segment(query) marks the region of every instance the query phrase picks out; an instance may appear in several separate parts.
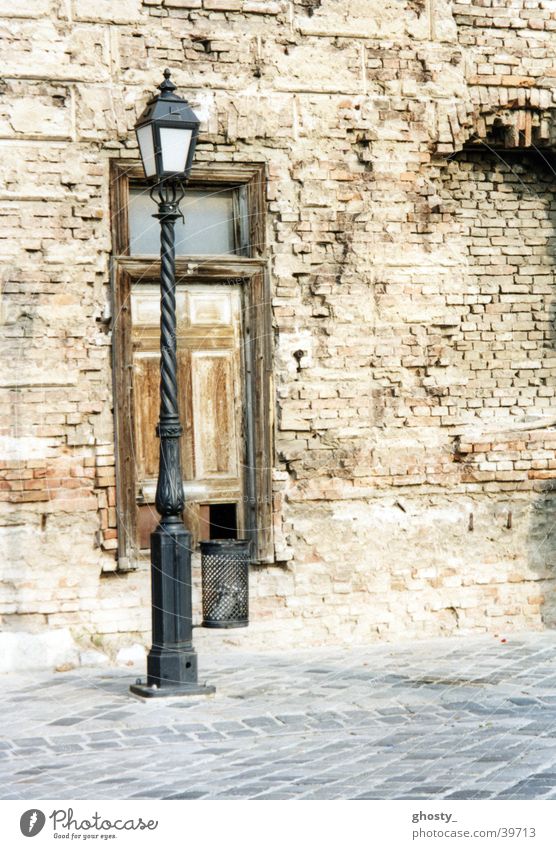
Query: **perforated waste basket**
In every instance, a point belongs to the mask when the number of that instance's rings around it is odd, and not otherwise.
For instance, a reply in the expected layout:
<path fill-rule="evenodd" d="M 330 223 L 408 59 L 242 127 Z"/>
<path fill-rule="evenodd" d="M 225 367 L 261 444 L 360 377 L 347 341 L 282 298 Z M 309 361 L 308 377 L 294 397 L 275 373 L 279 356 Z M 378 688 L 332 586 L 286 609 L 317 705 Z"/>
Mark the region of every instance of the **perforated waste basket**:
<path fill-rule="evenodd" d="M 203 627 L 212 628 L 234 628 L 247 626 L 248 623 L 250 540 L 226 539 L 200 542 L 201 552 Z"/>

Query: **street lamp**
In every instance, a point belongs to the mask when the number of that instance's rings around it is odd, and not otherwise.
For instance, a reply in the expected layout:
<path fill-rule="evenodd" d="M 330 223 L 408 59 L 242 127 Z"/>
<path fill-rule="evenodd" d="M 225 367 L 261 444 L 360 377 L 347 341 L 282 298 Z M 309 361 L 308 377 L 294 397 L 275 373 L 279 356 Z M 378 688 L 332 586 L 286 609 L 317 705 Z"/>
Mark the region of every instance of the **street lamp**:
<path fill-rule="evenodd" d="M 180 217 L 179 204 L 184 196 L 184 185 L 191 169 L 200 123 L 186 101 L 175 94 L 176 86 L 170 81 L 170 71 L 166 68 L 163 81 L 158 87 L 161 93 L 152 97 L 135 127 L 145 174 L 153 183 L 150 196 L 158 205 L 158 212 L 153 216 L 161 222 L 161 309 L 160 414 L 156 434 L 160 438 L 159 473 L 155 501 L 161 520 L 151 536 L 152 638 L 152 644 L 147 660 L 147 683 L 138 682 L 129 688 L 132 693 L 145 697 L 192 695 L 214 693 L 214 687 L 198 684 L 197 657 L 192 640 L 191 536 L 183 524 L 182 515 L 185 506 L 180 457 L 180 438 L 183 432 L 179 417 L 177 377 L 175 272 L 175 221 Z"/>

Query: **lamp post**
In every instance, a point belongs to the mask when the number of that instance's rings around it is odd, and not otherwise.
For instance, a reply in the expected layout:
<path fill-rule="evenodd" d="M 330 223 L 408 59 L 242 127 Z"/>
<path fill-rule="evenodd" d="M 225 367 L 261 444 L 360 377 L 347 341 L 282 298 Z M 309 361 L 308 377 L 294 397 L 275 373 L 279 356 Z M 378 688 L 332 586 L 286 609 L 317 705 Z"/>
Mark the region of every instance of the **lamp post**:
<path fill-rule="evenodd" d="M 158 480 L 155 501 L 161 520 L 151 537 L 152 640 L 147 662 L 147 681 L 130 686 L 130 692 L 143 697 L 177 696 L 214 693 L 214 687 L 198 683 L 197 658 L 192 639 L 191 536 L 183 524 L 182 515 L 185 503 L 180 458 L 180 438 L 183 432 L 179 417 L 177 377 L 175 267 L 175 222 L 180 217 L 179 204 L 184 195 L 184 184 L 191 168 L 200 123 L 186 101 L 175 94 L 176 86 L 170 81 L 170 71 L 166 68 L 163 81 L 158 87 L 161 93 L 153 96 L 135 127 L 145 174 L 153 183 L 150 196 L 158 205 L 158 212 L 154 214 L 161 226 L 161 273 L 160 414 L 156 432 L 160 440 Z"/>

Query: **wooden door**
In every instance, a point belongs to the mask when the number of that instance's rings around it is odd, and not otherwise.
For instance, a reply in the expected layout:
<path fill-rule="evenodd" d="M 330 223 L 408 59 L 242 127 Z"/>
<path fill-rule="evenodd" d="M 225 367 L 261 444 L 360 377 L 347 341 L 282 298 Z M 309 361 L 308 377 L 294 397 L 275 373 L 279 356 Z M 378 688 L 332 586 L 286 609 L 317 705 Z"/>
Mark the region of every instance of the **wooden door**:
<path fill-rule="evenodd" d="M 245 528 L 244 503 L 245 438 L 244 431 L 244 382 L 242 372 L 241 294 L 238 286 L 200 285 L 177 286 L 176 302 L 179 406 L 184 433 L 181 442 L 182 467 L 186 500 L 184 519 L 196 542 L 200 539 L 241 536 Z M 154 503 L 158 470 L 158 441 L 155 432 L 159 411 L 160 288 L 153 284 L 140 284 L 135 286 L 131 294 L 133 376 L 132 380 L 138 540 L 141 550 L 149 547 L 149 536 L 159 520 Z"/>

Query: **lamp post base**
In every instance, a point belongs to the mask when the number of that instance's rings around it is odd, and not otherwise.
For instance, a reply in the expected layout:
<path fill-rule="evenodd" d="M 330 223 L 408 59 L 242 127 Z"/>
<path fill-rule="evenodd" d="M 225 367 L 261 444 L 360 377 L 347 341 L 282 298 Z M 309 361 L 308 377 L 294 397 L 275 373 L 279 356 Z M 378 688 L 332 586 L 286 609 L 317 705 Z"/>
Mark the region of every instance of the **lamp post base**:
<path fill-rule="evenodd" d="M 169 685 L 161 687 L 140 683 L 130 686 L 129 690 L 132 695 L 145 699 L 160 698 L 172 698 L 188 696 L 212 696 L 215 692 L 215 687 L 211 685 L 199 684 L 198 683 L 186 685 Z"/>
<path fill-rule="evenodd" d="M 215 691 L 198 684 L 197 655 L 192 644 L 191 565 L 191 537 L 178 516 L 162 517 L 157 529 L 151 534 L 151 563 L 153 642 L 147 658 L 147 681 L 141 685 L 141 695 L 146 698 L 159 697 L 166 695 L 198 695 Z M 162 466 L 161 480 L 165 480 L 165 469 L 173 467 L 169 463 Z M 131 690 L 137 695 L 136 688 L 132 685 Z"/>

